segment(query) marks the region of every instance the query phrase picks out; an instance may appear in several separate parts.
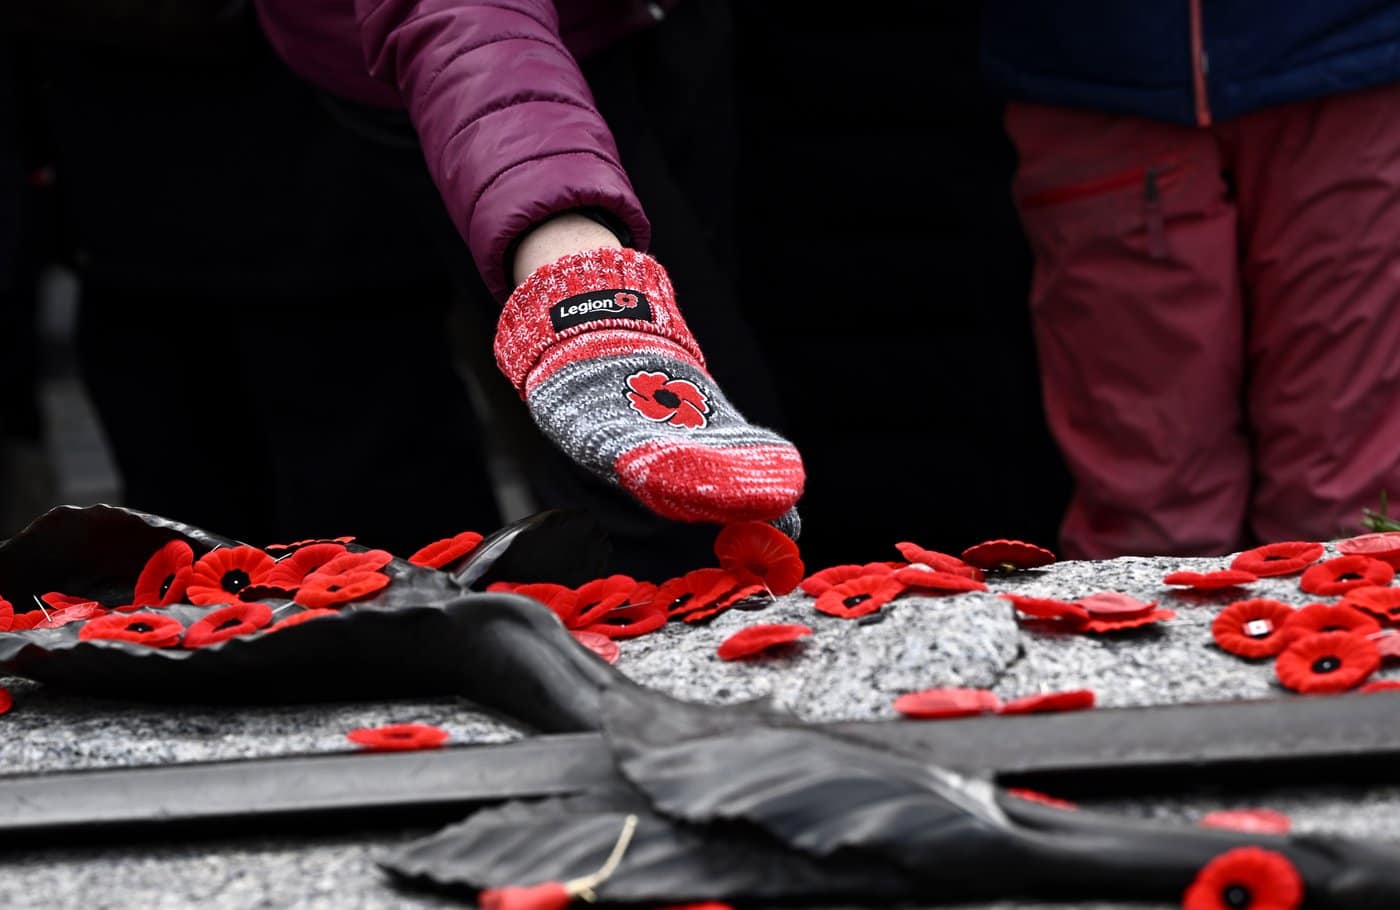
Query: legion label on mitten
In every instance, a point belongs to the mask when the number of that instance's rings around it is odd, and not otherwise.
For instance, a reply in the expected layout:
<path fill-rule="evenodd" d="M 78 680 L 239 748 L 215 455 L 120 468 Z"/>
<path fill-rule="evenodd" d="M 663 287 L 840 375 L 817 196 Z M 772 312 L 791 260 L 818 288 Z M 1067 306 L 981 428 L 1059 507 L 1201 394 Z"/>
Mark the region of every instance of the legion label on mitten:
<path fill-rule="evenodd" d="M 609 289 L 570 296 L 554 305 L 550 311 L 551 322 L 556 333 L 589 322 L 603 319 L 622 318 L 637 320 L 653 321 L 651 306 L 645 295 L 640 291 L 632 289 Z"/>

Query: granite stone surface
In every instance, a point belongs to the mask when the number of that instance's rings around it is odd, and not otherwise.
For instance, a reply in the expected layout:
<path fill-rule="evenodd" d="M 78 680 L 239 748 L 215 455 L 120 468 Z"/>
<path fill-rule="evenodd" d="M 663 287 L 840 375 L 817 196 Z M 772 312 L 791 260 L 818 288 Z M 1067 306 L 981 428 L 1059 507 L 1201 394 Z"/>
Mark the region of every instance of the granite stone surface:
<path fill-rule="evenodd" d="M 1244 588 L 1200 595 L 1165 587 L 1161 578 L 1170 571 L 1222 569 L 1228 559 L 1127 558 L 1101 562 L 1068 562 L 990 580 L 991 592 L 939 597 L 903 596 L 863 623 L 816 614 L 810 598 L 798 593 L 694 625 L 674 623 L 651 635 L 621 643 L 620 672 L 683 699 L 728 703 L 764 697 L 807 720 L 893 718 L 892 700 L 904 691 L 943 686 L 989 687 L 1004 698 L 1074 688 L 1094 688 L 1102 707 L 1292 697 L 1276 684 L 1271 661 L 1247 662 L 1221 652 L 1211 642 L 1209 623 L 1225 604 L 1247 597 L 1270 597 L 1298 605 L 1327 599 L 1301 593 L 1297 576 L 1259 581 Z M 0 867 L 0 907 L 246 907 L 427 908 L 459 905 L 445 899 L 395 890 L 374 864 L 378 853 L 420 832 L 379 832 L 338 836 L 25 851 L 15 845 Z M 520 734 L 459 699 L 441 698 L 379 703 L 341 703 L 246 709 L 155 706 L 66 696 L 28 682 L 9 680 L 16 699 L 0 741 L 0 774 L 350 749 L 343 733 L 353 727 L 410 721 L 439 724 L 461 742 L 501 742 Z M 1165 798 L 1084 803 L 1086 808 L 1189 825 L 1216 807 L 1266 806 L 1290 813 L 1298 830 L 1400 842 L 1400 787 L 1347 788 L 1330 781 L 1306 792 L 1192 793 Z M 1043 622 L 1018 620 L 1002 592 L 1069 599 L 1100 591 L 1125 593 L 1175 611 L 1178 617 L 1158 627 L 1097 636 L 1066 634 Z M 759 621 L 808 624 L 814 635 L 757 658 L 725 663 L 714 650 L 732 632 Z M 1049 910 L 1045 905 L 1019 904 L 980 905 L 976 910 Z M 1081 910 L 1118 910 L 1117 906 L 1078 904 Z M 1399 676 L 1389 665 L 1379 676 Z"/>

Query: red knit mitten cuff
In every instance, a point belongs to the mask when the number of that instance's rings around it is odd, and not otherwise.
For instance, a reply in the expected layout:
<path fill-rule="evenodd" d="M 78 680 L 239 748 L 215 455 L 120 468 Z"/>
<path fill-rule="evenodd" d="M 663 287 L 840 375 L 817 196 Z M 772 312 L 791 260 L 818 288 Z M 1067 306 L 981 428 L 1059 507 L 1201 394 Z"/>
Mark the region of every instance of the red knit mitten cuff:
<path fill-rule="evenodd" d="M 538 268 L 509 296 L 498 322 L 494 350 L 498 366 L 517 390 L 523 393 L 527 377 L 550 348 L 575 335 L 602 329 L 647 333 L 676 344 L 703 366 L 703 355 L 676 307 L 674 291 L 665 269 L 648 254 L 625 249 L 600 249 L 568 255 Z"/>

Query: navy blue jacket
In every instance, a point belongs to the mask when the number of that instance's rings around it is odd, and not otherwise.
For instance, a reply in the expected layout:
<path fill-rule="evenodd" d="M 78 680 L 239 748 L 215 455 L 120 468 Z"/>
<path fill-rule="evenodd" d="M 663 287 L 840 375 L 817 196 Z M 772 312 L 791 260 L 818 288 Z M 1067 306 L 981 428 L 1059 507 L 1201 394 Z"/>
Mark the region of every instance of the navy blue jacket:
<path fill-rule="evenodd" d="M 983 73 L 1010 98 L 1199 125 L 1227 120 L 1265 107 L 1400 81 L 1400 3 L 1395 0 L 986 0 L 982 52 Z"/>

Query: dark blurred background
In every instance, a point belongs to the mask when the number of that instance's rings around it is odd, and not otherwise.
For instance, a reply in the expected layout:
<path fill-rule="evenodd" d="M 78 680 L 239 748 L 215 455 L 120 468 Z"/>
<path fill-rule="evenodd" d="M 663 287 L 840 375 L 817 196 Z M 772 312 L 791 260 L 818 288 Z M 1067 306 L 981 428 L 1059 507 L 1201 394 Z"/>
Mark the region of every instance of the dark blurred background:
<path fill-rule="evenodd" d="M 1001 105 L 978 77 L 978 4 L 888 4 L 871 23 L 803 2 L 735 3 L 739 91 L 737 249 L 742 304 L 768 358 L 788 434 L 803 452 L 810 473 L 801 545 L 810 565 L 889 558 L 898 539 L 952 551 L 989 537 L 1018 537 L 1052 545 L 1069 483 L 1043 423 L 1025 300 L 1031 264 L 1008 193 L 1014 158 L 1000 125 Z M 80 300 L 102 302 L 116 332 L 136 294 L 149 319 L 227 320 L 228 332 L 249 331 L 248 306 L 355 293 L 360 299 L 431 300 L 447 286 L 425 263 L 423 240 L 407 228 L 387 240 L 349 229 L 335 185 L 364 185 L 370 211 L 393 211 L 393 188 L 358 180 L 355 160 L 317 150 L 318 137 L 297 105 L 310 102 L 278 85 L 233 85 L 215 57 L 178 60 L 27 38 L 0 45 L 0 535 L 9 534 L 53 502 L 122 501 L 128 490 L 75 359 L 74 312 Z M 159 350 L 132 350 L 132 341 L 106 369 L 98 396 L 135 371 L 170 368 Z M 497 500 L 506 519 L 531 506 L 507 460 L 488 451 Z M 222 197 L 257 198 L 268 197 L 268 216 L 256 226 L 219 224 Z M 128 129 L 168 137 L 165 156 L 115 154 L 112 139 Z M 233 513 L 189 515 L 175 502 L 133 504 L 237 534 Z M 143 437 L 151 448 L 190 445 L 189 432 L 153 420 Z M 251 369 L 275 373 L 288 352 L 270 339 L 256 350 Z M 121 227 L 125 220 L 158 227 L 182 242 L 151 246 Z M 199 98 L 202 83 L 221 88 L 222 108 L 200 111 L 171 97 Z M 258 133 L 257 91 L 276 94 L 281 111 Z M 193 136 L 222 155 L 191 158 L 185 147 Z M 298 130 L 296 151 L 279 154 L 277 135 Z M 229 340 L 216 329 L 203 355 L 214 358 Z M 235 434 L 204 441 L 238 455 Z M 297 205 L 277 215 L 274 198 L 293 195 Z M 191 468 L 189 484 L 224 481 Z M 348 495 L 338 519 L 354 522 L 354 500 Z M 194 312 L 183 295 L 204 280 Z M 249 287 L 280 290 L 252 302 Z M 426 518 L 419 539 L 438 532 Z"/>

